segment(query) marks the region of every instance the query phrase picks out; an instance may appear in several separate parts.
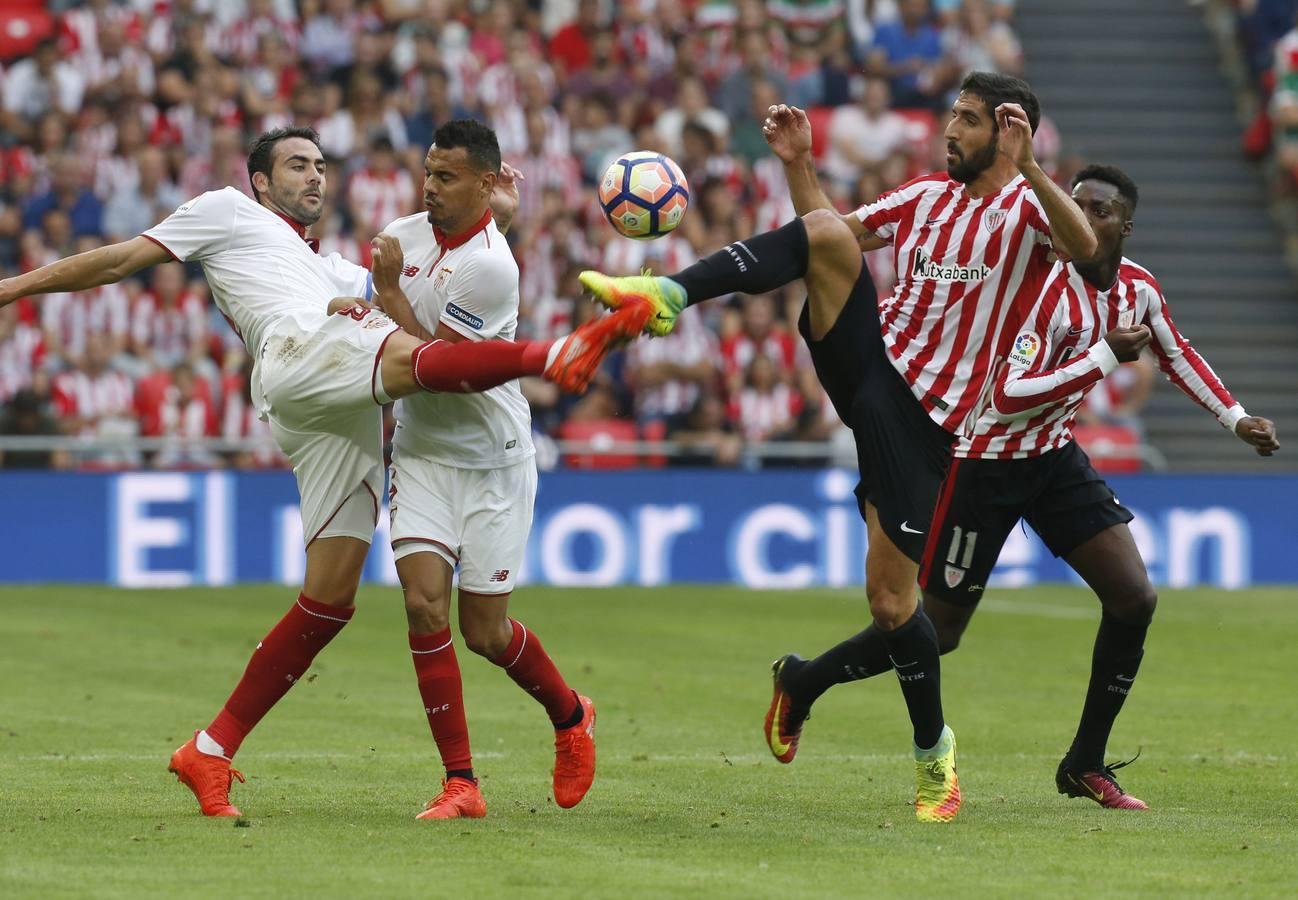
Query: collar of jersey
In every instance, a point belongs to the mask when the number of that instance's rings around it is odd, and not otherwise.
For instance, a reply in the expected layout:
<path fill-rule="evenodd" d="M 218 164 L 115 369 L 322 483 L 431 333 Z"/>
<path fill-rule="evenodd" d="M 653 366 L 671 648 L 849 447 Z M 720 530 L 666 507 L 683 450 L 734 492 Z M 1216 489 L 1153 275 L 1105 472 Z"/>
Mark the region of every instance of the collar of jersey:
<path fill-rule="evenodd" d="M 307 226 L 303 225 L 295 220 L 275 210 L 269 210 L 274 214 L 292 227 L 294 231 L 298 234 L 314 253 L 319 253 L 320 241 L 316 238 L 311 238 L 306 235 Z"/>
<path fill-rule="evenodd" d="M 448 235 L 439 228 L 433 226 L 433 234 L 438 244 L 446 251 L 456 248 L 466 243 L 477 234 L 485 230 L 492 217 L 491 210 L 487 209 L 479 220 L 470 228 L 456 235 Z"/>

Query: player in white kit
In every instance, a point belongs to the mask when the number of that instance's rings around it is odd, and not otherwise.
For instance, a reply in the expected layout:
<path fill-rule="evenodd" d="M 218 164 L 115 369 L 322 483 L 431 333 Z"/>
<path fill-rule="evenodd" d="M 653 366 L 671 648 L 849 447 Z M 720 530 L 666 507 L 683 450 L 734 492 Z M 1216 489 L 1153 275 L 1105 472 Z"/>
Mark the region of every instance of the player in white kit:
<path fill-rule="evenodd" d="M 580 801 L 594 780 L 594 705 L 569 687 L 535 635 L 507 615 L 507 606 L 525 553 L 537 484 L 529 407 L 515 380 L 479 394 L 421 394 L 399 402 L 389 490 L 392 544 L 406 603 L 412 655 L 421 697 L 446 773 L 442 791 L 418 818 L 483 817 L 487 808 L 473 773 L 460 674 L 449 625 L 453 573 L 459 569 L 459 627 L 467 648 L 495 663 L 544 707 L 557 731 L 553 789 L 557 805 L 568 809 Z M 377 303 L 406 330 L 423 338 L 466 344 L 515 338 L 519 309 L 519 269 L 489 206 L 502 167 L 495 132 L 476 121 L 460 120 L 439 127 L 425 161 L 424 212 L 395 220 L 374 241 L 374 283 Z"/>
<path fill-rule="evenodd" d="M 303 590 L 291 609 L 257 647 L 240 682 L 215 721 L 174 753 L 170 767 L 195 794 L 205 815 L 239 815 L 227 797 L 234 772 L 229 761 L 245 736 L 306 670 L 313 658 L 351 618 L 355 594 L 379 509 L 378 493 L 382 488 L 381 403 L 423 391 L 480 392 L 525 374 L 542 374 L 569 390 L 582 390 L 611 346 L 629 337 L 648 317 L 645 309 L 629 320 L 604 319 L 553 344 L 496 342 L 460 346 L 416 338 L 359 299 L 369 292 L 369 273 L 335 256 L 322 259 L 304 233 L 320 217 L 326 184 L 325 163 L 311 129 L 282 129 L 262 135 L 252 147 L 247 166 L 257 202 L 232 188 L 208 192 L 188 202 L 141 237 L 80 254 L 0 283 L 0 307 L 28 295 L 82 290 L 120 280 L 144 268 L 174 259 L 201 262 L 215 302 L 254 357 L 251 393 L 293 466 L 301 495 L 307 561 Z"/>

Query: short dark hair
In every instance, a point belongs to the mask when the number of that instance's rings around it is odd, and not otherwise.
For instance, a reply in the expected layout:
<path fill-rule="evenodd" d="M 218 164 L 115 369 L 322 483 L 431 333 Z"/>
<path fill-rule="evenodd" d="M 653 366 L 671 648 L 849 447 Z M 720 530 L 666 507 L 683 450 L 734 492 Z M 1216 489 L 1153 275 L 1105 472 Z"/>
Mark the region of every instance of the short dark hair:
<path fill-rule="evenodd" d="M 308 140 L 320 149 L 320 137 L 314 129 L 309 127 L 283 127 L 261 134 L 254 140 L 249 149 L 247 167 L 250 183 L 254 175 L 259 172 L 270 178 L 273 166 L 273 151 L 276 144 L 289 138 L 300 138 Z M 259 196 L 256 186 L 252 185 L 254 195 Z"/>
<path fill-rule="evenodd" d="M 1083 181 L 1094 180 L 1109 184 L 1116 188 L 1127 209 L 1128 215 L 1133 215 L 1136 209 L 1139 197 L 1137 185 L 1126 173 L 1114 166 L 1094 164 L 1082 168 L 1072 179 L 1070 187 L 1074 188 Z"/>
<path fill-rule="evenodd" d="M 478 169 L 499 173 L 501 166 L 501 155 L 496 134 L 493 130 L 480 122 L 470 119 L 460 119 L 447 122 L 438 128 L 433 137 L 433 145 L 441 149 L 464 148 L 471 164 Z"/>
<path fill-rule="evenodd" d="M 1027 82 L 1019 78 L 999 73 L 976 71 L 966 76 L 960 84 L 959 92 L 972 94 L 980 98 L 987 109 L 989 115 L 994 116 L 996 108 L 1003 103 L 1018 103 L 1027 115 L 1034 135 L 1040 122 L 1040 102 Z"/>

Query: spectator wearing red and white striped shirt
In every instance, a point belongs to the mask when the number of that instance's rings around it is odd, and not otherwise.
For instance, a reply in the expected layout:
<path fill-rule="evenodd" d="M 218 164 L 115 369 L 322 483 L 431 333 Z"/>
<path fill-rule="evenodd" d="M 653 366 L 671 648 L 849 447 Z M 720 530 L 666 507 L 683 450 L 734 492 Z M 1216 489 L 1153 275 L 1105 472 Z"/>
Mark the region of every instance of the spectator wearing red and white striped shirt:
<path fill-rule="evenodd" d="M 125 289 L 119 284 L 107 284 L 82 292 L 51 295 L 41 308 L 41 325 L 49 352 L 65 365 L 75 365 L 85 353 L 89 335 L 101 335 L 107 340 L 110 359 L 126 351 L 130 322 L 129 299 Z M 103 243 L 95 239 L 84 239 L 78 243 L 78 252 L 96 248 Z"/>
<path fill-rule="evenodd" d="M 195 372 L 189 365 L 183 363 L 174 367 L 171 373 L 171 383 L 166 387 L 159 410 L 160 437 L 166 442 L 152 462 L 156 468 L 209 468 L 219 465 L 219 459 L 201 445 L 202 439 L 217 435 L 216 415 L 209 392 L 204 385 L 201 391 Z"/>
<path fill-rule="evenodd" d="M 137 429 L 134 413 L 134 384 L 128 375 L 110 367 L 107 340 L 93 334 L 88 340 L 85 354 L 79 366 L 56 376 L 53 381 L 53 395 L 55 407 L 67 433 L 91 437 L 118 437 L 134 435 Z"/>
<path fill-rule="evenodd" d="M 195 364 L 201 363 L 206 353 L 208 332 L 206 311 L 202 300 L 187 288 L 183 266 L 177 262 L 154 267 L 150 290 L 137 298 L 132 316 L 131 339 L 132 352 L 152 368 L 169 368 L 186 361 Z"/>
<path fill-rule="evenodd" d="M 6 403 L 17 391 L 30 386 L 33 372 L 44 363 L 46 351 L 40 330 L 20 320 L 19 310 L 13 305 L 0 308 L 0 404 Z"/>
<path fill-rule="evenodd" d="M 353 232 L 358 235 L 375 235 L 388 223 L 408 214 L 416 199 L 415 184 L 408 171 L 398 167 L 392 143 L 381 136 L 371 142 L 365 166 L 351 177 L 347 193 L 349 211 L 353 221 Z"/>
<path fill-rule="evenodd" d="M 796 345 L 792 336 L 777 324 L 774 297 L 768 293 L 747 298 L 743 306 L 741 331 L 722 339 L 720 348 L 729 394 L 733 397 L 744 387 L 750 365 L 758 357 L 765 357 L 774 367 L 778 381 L 791 382 L 797 356 Z"/>
<path fill-rule="evenodd" d="M 749 360 L 745 369 L 744 386 L 731 397 L 730 417 L 747 441 L 758 442 L 789 439 L 793 434 L 802 405 L 801 395 L 782 379 L 782 374 L 773 359 L 764 353 L 758 353 Z"/>
<path fill-rule="evenodd" d="M 660 339 L 634 342 L 627 350 L 625 378 L 634 388 L 637 418 L 642 422 L 683 417 L 693 408 L 702 391 L 718 379 L 718 350 L 716 337 L 701 321 L 699 312 L 683 313 L 672 333 Z"/>

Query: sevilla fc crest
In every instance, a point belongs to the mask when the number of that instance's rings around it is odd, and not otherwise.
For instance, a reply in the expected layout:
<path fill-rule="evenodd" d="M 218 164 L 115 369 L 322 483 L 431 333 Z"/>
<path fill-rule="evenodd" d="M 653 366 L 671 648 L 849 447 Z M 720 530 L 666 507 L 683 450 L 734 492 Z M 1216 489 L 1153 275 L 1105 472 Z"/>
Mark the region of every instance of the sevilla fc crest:
<path fill-rule="evenodd" d="M 1008 214 L 1008 210 L 992 210 L 985 213 L 983 217 L 983 226 L 988 233 L 992 233 L 999 229 L 1006 219 Z"/>
<path fill-rule="evenodd" d="M 965 574 L 963 569 L 950 565 L 945 565 L 945 582 L 949 588 L 955 588 L 962 580 Z"/>

